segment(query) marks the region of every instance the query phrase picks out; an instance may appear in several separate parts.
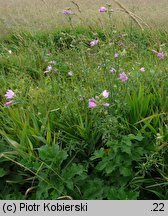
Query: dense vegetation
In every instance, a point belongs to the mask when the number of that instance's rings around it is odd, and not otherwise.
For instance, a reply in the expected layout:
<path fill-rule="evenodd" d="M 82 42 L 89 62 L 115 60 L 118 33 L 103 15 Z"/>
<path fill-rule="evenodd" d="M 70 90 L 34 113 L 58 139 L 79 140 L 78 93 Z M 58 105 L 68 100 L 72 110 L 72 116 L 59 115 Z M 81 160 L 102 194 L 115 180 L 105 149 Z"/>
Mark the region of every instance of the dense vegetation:
<path fill-rule="evenodd" d="M 123 30 L 119 30 L 114 27 L 76 27 L 72 27 L 51 32 L 33 34 L 29 32 L 14 33 L 3 39 L 0 44 L 0 163 L 0 199 L 56 199 L 61 196 L 70 196 L 74 199 L 168 199 L 168 93 L 167 34 L 162 32 L 141 31 L 135 27 L 128 27 Z"/>

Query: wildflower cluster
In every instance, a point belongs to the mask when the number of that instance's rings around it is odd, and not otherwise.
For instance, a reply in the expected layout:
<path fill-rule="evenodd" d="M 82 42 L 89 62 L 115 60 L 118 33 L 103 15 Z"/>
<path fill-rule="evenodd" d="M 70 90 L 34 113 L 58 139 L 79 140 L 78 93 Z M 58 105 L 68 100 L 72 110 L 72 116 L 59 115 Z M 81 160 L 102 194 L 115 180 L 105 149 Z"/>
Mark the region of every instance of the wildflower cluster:
<path fill-rule="evenodd" d="M 124 82 L 128 80 L 128 78 L 126 74 L 124 73 L 126 72 L 123 72 L 119 74 L 119 78 L 122 79 L 120 80 Z"/>
<path fill-rule="evenodd" d="M 157 55 L 158 58 L 162 60 L 163 59 L 165 58 L 165 53 L 164 55 L 163 51 L 161 51 L 157 52 L 156 50 L 152 50 L 153 53 Z"/>
<path fill-rule="evenodd" d="M 56 73 L 58 71 L 52 67 L 56 65 L 56 61 L 52 60 L 54 61 L 50 61 L 48 66 L 47 67 L 44 72 L 44 74 L 48 75 L 52 72 Z"/>
<path fill-rule="evenodd" d="M 10 99 L 13 99 L 15 96 L 15 94 L 12 90 L 8 89 L 5 95 L 7 101 L 8 99 L 9 101 L 4 104 L 4 106 L 7 106 L 5 107 L 12 105 L 13 102 L 14 101 Z"/>
<path fill-rule="evenodd" d="M 94 39 L 96 40 L 92 40 L 90 43 L 91 48 L 92 47 L 98 44 L 99 42 L 99 40 L 98 39 Z"/>
<path fill-rule="evenodd" d="M 121 72 L 123 73 L 119 73 L 119 79 L 124 82 L 128 80 L 128 77 L 125 72 Z M 116 73 L 116 69 L 112 67 L 110 70 L 110 73 L 115 74 Z M 143 68 L 141 68 L 140 71 L 143 72 L 146 70 Z"/>
<path fill-rule="evenodd" d="M 97 96 L 94 98 L 89 99 L 88 103 L 88 107 L 90 108 L 94 108 L 98 106 L 103 106 L 107 107 L 111 105 L 104 100 L 107 99 L 109 96 L 109 92 L 106 90 L 105 90 L 98 96 Z"/>

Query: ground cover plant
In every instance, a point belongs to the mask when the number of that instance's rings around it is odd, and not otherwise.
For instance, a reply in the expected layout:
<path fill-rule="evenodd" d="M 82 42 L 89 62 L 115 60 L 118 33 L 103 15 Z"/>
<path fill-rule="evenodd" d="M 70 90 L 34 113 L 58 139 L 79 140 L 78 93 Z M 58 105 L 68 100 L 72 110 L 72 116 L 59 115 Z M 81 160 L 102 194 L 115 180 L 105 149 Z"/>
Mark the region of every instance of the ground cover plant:
<path fill-rule="evenodd" d="M 63 12 L 69 26 L 51 31 L 33 33 L 29 31 L 18 31 L 2 38 L 0 45 L 0 164 L 0 199 L 57 199 L 63 196 L 75 199 L 131 199 L 168 199 L 168 84 L 167 43 L 168 39 L 167 32 L 151 31 L 143 22 L 139 23 L 138 16 L 131 17 L 131 23 L 120 30 L 112 21 L 111 16 L 111 4 L 98 7 L 97 13 L 107 16 L 108 22 L 98 22 L 94 25 L 83 26 L 83 22 L 77 26 L 73 25 L 74 14 L 80 10 L 76 4 L 76 12 L 67 7 Z"/>

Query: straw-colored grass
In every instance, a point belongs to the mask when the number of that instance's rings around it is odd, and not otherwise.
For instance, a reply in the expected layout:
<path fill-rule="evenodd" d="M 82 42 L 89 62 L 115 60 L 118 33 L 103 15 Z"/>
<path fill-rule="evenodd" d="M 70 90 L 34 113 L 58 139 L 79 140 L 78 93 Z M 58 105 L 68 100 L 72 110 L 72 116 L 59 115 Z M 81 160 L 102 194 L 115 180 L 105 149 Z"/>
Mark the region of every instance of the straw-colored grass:
<path fill-rule="evenodd" d="M 74 10 L 74 6 L 71 2 L 71 0 L 4 0 L 0 0 L 0 28 L 2 35 L 6 32 L 11 29 L 21 28 L 25 28 L 30 30 L 45 30 L 60 26 L 65 25 L 66 22 L 65 17 L 62 13 L 63 10 L 70 7 Z M 168 0 L 140 0 L 118 0 L 122 3 L 130 10 L 143 18 L 150 26 L 164 29 L 168 29 L 167 15 L 168 7 Z M 79 15 L 86 19 L 86 23 L 90 22 L 94 19 L 100 17 L 104 17 L 104 15 L 98 13 L 98 8 L 108 3 L 112 4 L 114 8 L 118 8 L 118 7 L 113 0 L 106 1 L 104 0 L 74 0 L 80 7 L 83 13 Z M 123 22 L 123 18 L 122 13 L 117 13 L 113 16 L 115 20 L 120 20 L 120 24 Z"/>

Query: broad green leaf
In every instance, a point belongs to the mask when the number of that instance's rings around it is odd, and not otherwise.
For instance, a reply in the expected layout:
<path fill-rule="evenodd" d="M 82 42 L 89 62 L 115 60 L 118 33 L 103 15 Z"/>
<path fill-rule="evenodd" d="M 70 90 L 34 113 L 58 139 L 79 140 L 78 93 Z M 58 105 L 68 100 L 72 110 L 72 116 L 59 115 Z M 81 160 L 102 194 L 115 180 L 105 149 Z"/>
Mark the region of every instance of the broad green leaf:
<path fill-rule="evenodd" d="M 6 175 L 8 173 L 2 168 L 0 168 L 0 177 L 2 177 Z"/>

